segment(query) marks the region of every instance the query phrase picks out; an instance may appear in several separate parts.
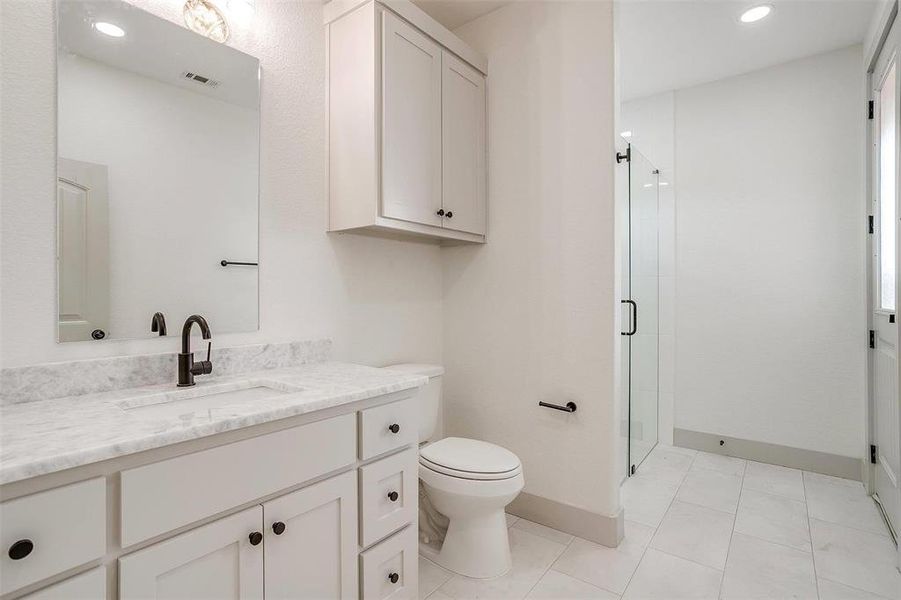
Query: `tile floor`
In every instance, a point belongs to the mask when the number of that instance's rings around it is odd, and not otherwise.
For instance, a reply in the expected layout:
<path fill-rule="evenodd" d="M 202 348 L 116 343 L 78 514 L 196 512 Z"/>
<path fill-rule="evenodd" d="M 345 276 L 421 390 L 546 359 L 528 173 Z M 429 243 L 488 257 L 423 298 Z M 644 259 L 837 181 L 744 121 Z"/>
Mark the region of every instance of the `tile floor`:
<path fill-rule="evenodd" d="M 657 447 L 623 489 L 626 520 L 624 542 L 615 550 L 509 515 L 508 521 L 514 566 L 510 573 L 496 580 L 480 581 L 454 575 L 420 557 L 420 598 L 432 600 L 510 599 L 601 600 L 752 599 L 901 600 L 901 575 L 894 566 L 895 548 L 879 513 L 860 483 L 776 466 L 670 447 Z"/>

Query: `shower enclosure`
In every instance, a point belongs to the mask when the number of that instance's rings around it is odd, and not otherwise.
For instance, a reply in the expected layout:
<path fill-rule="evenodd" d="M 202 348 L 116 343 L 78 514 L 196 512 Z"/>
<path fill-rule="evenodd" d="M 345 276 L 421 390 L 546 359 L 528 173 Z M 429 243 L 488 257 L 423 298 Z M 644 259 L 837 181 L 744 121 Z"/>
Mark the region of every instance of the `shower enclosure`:
<path fill-rule="evenodd" d="M 659 381 L 658 374 L 659 334 L 658 321 L 659 289 L 658 217 L 659 211 L 659 170 L 631 144 L 627 150 L 628 173 L 628 202 L 624 221 L 623 284 L 623 328 L 622 337 L 624 412 L 623 434 L 626 438 L 627 476 L 634 474 L 658 441 L 658 409 Z"/>

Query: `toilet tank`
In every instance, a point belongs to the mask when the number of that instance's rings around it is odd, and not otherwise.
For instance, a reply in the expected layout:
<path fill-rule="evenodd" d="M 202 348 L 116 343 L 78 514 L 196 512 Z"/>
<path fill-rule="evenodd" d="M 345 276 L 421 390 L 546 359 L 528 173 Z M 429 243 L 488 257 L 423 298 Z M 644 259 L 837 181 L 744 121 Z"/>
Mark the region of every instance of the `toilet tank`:
<path fill-rule="evenodd" d="M 439 365 L 406 363 L 383 367 L 390 370 L 429 377 L 429 383 L 418 391 L 419 407 L 419 443 L 429 440 L 435 432 L 439 419 L 441 400 L 441 384 L 444 368 Z"/>

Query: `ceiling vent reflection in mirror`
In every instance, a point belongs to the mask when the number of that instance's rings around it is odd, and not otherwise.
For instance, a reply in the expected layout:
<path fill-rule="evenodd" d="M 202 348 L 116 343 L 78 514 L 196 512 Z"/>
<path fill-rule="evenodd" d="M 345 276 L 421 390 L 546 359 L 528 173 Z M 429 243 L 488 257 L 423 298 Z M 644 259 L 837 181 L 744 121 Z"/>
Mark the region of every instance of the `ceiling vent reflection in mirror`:
<path fill-rule="evenodd" d="M 202 75 L 191 72 L 183 72 L 181 76 L 185 78 L 206 86 L 214 88 L 220 85 L 219 81 L 206 77 Z"/>
<path fill-rule="evenodd" d="M 226 18 L 218 8 L 209 0 L 187 0 L 184 5 L 183 12 L 185 24 L 191 30 L 223 44 L 229 37 L 229 28 Z"/>

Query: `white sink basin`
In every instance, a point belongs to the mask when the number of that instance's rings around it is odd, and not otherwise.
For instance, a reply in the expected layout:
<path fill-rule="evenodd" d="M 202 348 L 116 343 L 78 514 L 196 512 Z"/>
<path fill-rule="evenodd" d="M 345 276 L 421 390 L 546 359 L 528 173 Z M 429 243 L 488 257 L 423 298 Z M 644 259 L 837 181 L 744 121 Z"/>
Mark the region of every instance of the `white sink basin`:
<path fill-rule="evenodd" d="M 256 403 L 275 397 L 303 391 L 304 388 L 269 380 L 250 380 L 238 382 L 206 385 L 199 384 L 195 387 L 176 390 L 129 399 L 116 403 L 121 409 L 140 416 L 170 417 L 193 416 L 199 413 L 233 413 Z"/>

